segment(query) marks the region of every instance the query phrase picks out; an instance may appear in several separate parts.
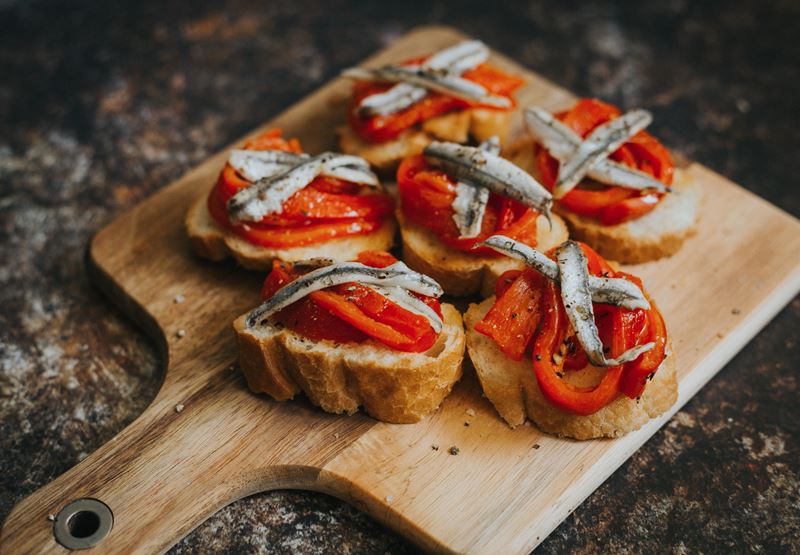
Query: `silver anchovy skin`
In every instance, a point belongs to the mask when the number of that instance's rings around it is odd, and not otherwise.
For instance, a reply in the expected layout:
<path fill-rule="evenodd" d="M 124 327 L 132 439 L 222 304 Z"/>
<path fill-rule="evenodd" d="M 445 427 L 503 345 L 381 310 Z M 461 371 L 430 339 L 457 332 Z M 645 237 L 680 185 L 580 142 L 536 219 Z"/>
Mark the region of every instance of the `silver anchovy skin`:
<path fill-rule="evenodd" d="M 527 126 L 533 137 L 547 149 L 550 154 L 562 163 L 566 163 L 576 155 L 583 139 L 570 128 L 554 117 L 549 112 L 537 107 L 530 107 L 525 109 L 524 114 Z M 587 172 L 587 176 L 599 182 L 609 185 L 614 185 L 637 190 L 647 190 L 651 189 L 663 193 L 667 193 L 671 190 L 665 184 L 646 173 L 616 162 L 604 157 L 595 160 Z M 556 198 L 560 198 L 569 191 L 563 188 L 553 193 Z"/>
<path fill-rule="evenodd" d="M 277 150 L 251 150 L 237 149 L 230 152 L 228 162 L 240 175 L 252 182 L 284 172 L 311 158 L 306 154 L 299 154 Z"/>
<path fill-rule="evenodd" d="M 465 41 L 435 53 L 420 66 L 436 70 L 442 70 L 453 75 L 460 75 L 464 72 L 475 67 L 486 60 L 489 54 L 488 47 L 480 41 Z M 385 92 L 368 96 L 361 100 L 358 111 L 364 116 L 383 115 L 394 113 L 402 110 L 422 100 L 428 93 L 427 88 L 407 83 L 398 83 Z"/>
<path fill-rule="evenodd" d="M 302 276 L 279 289 L 272 297 L 250 312 L 246 319 L 246 327 L 253 327 L 258 324 L 264 324 L 269 316 L 281 310 L 312 292 L 349 282 L 358 282 L 367 285 L 380 285 L 388 287 L 399 287 L 428 296 L 439 297 L 443 294 L 441 286 L 432 278 L 409 269 L 404 263 L 399 261 L 385 268 L 376 268 L 355 262 L 344 262 L 316 269 Z"/>
<path fill-rule="evenodd" d="M 460 238 L 476 238 L 480 233 L 490 191 L 486 188 L 459 181 L 456 185 L 456 197 L 452 203 L 453 213 L 452 217 L 460 233 Z M 500 145 L 498 136 L 494 135 L 481 144 L 478 148 L 491 154 L 500 155 Z"/>
<path fill-rule="evenodd" d="M 589 286 L 589 277 L 586 259 L 580 246 L 573 241 L 568 240 L 556 248 L 556 258 L 560 273 L 560 285 L 562 302 L 568 317 L 574 329 L 579 342 L 584 349 L 590 362 L 596 366 L 606 367 L 618 365 L 636 359 L 644 352 L 651 349 L 655 346 L 653 342 L 632 348 L 613 359 L 605 359 L 602 342 L 594 318 L 591 292 Z"/>
<path fill-rule="evenodd" d="M 430 69 L 420 66 L 415 67 L 397 66 L 383 66 L 375 69 L 350 68 L 344 71 L 341 75 L 354 79 L 392 82 L 397 83 L 407 83 L 466 100 L 475 101 L 490 106 L 500 108 L 511 108 L 511 102 L 507 97 L 491 95 L 483 86 L 458 76 L 449 74 L 441 70 Z"/>
<path fill-rule="evenodd" d="M 365 285 L 408 311 L 425 317 L 431 325 L 435 333 L 440 333 L 443 328 L 443 321 L 433 308 L 417 297 L 411 294 L 408 290 L 396 286 L 388 287 L 375 284 Z"/>
<path fill-rule="evenodd" d="M 644 110 L 632 110 L 595 128 L 580 145 L 575 156 L 574 156 L 560 166 L 558 179 L 554 188 L 557 195 L 562 196 L 577 185 L 586 175 L 588 171 L 597 160 L 605 158 L 615 151 L 634 135 L 647 127 L 652 120 L 652 115 Z"/>
<path fill-rule="evenodd" d="M 550 212 L 553 200 L 551 194 L 529 174 L 511 162 L 495 154 L 476 148 L 448 142 L 432 142 L 423 151 L 426 160 L 460 181 L 464 181 L 473 185 L 485 187 L 491 191 L 515 200 L 542 213 L 550 220 Z"/>
<path fill-rule="evenodd" d="M 368 186 L 379 187 L 378 177 L 370 170 L 367 162 L 360 157 L 329 152 L 322 154 L 302 160 L 299 164 L 282 173 L 266 176 L 238 192 L 228 201 L 227 208 L 231 221 L 235 223 L 245 221 L 258 222 L 267 215 L 280 212 L 285 201 L 295 193 L 308 185 L 319 175 L 328 175 Z"/>
<path fill-rule="evenodd" d="M 608 278 L 589 275 L 589 288 L 591 292 L 593 302 L 611 304 L 631 310 L 640 308 L 650 310 L 650 305 L 643 293 L 633 282 L 620 278 Z M 477 246 L 485 246 L 508 256 L 522 261 L 552 281 L 556 282 L 560 281 L 560 272 L 557 264 L 547 256 L 525 244 L 502 235 L 495 235 L 488 238 Z"/>

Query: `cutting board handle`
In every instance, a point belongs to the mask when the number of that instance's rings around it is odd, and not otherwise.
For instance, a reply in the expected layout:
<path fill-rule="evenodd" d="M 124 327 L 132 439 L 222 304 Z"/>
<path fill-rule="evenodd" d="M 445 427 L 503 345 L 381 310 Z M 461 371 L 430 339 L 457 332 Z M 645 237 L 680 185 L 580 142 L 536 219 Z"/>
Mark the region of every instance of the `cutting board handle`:
<path fill-rule="evenodd" d="M 317 489 L 316 479 L 325 457 L 340 450 L 324 441 L 326 437 L 348 435 L 341 425 L 358 426 L 357 422 L 346 419 L 332 420 L 301 403 L 277 403 L 249 394 L 238 371 L 230 367 L 231 360 L 219 360 L 209 372 L 201 373 L 198 361 L 187 359 L 182 364 L 195 365 L 196 372 L 208 377 L 200 387 L 189 387 L 181 380 L 167 380 L 152 404 L 127 428 L 72 469 L 19 503 L 6 519 L 0 539 L 1 553 L 64 553 L 63 545 L 101 553 L 162 552 L 217 510 L 236 499 L 259 491 L 281 488 Z M 166 376 L 187 374 L 170 369 Z M 309 420 L 316 423 L 316 430 L 308 430 Z"/>

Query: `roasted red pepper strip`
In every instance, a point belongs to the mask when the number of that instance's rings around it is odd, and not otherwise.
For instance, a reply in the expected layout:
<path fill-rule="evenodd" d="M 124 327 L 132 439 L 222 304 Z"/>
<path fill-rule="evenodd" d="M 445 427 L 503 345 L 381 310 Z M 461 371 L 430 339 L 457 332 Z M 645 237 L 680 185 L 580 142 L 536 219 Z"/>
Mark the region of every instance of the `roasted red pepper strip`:
<path fill-rule="evenodd" d="M 514 360 L 521 360 L 525 354 L 527 347 L 537 328 L 541 317 L 543 277 L 532 269 L 525 268 L 505 290 L 483 319 L 475 324 L 475 330 L 493 339 L 504 353 Z"/>
<path fill-rule="evenodd" d="M 452 217 L 453 213 L 452 204 L 456 197 L 456 181 L 445 173 L 429 165 L 422 155 L 406 157 L 398 168 L 397 175 L 398 188 L 403 214 L 416 224 L 432 230 L 440 240 L 449 247 L 482 256 L 499 256 L 494 250 L 485 248 L 474 249 L 475 244 L 494 234 L 499 233 L 532 246 L 536 246 L 538 212 L 512 200 L 490 193 L 480 232 L 477 237 L 468 239 L 460 238 L 460 232 Z"/>
<path fill-rule="evenodd" d="M 377 143 L 388 141 L 397 138 L 401 133 L 414 126 L 427 120 L 446 113 L 481 106 L 476 103 L 448 96 L 444 94 L 431 92 L 420 101 L 405 109 L 395 113 L 363 117 L 358 112 L 358 107 L 362 99 L 368 96 L 388 90 L 392 85 L 383 83 L 357 82 L 354 87 L 354 92 L 349 112 L 349 121 L 352 128 L 366 141 Z M 509 98 L 512 102 L 511 109 L 515 106 L 512 95 L 525 82 L 521 79 L 504 73 L 488 64 L 484 63 L 462 74 L 463 78 L 482 85 L 492 94 Z M 426 58 L 420 58 L 405 62 L 406 64 L 419 63 Z M 490 109 L 498 109 L 493 107 L 486 107 Z"/>
<path fill-rule="evenodd" d="M 663 197 L 662 193 L 642 192 L 621 187 L 595 184 L 597 188 L 586 188 L 585 184 L 580 184 L 558 201 L 561 206 L 577 214 L 598 219 L 603 225 L 615 225 L 638 218 L 653 210 Z M 611 159 L 649 174 L 667 185 L 672 185 L 674 166 L 668 151 L 659 141 L 645 131 L 641 131 L 611 155 Z M 618 108 L 595 99 L 582 99 L 571 109 L 555 116 L 583 138 L 598 126 L 620 115 Z M 559 164 L 544 148 L 537 146 L 537 159 L 540 178 L 543 185 L 551 189 L 557 180 Z"/>
<path fill-rule="evenodd" d="M 341 237 L 370 233 L 380 228 L 383 222 L 393 209 L 393 202 L 388 195 L 379 193 L 358 194 L 363 190 L 362 186 L 337 179 L 321 176 L 293 195 L 285 202 L 280 213 L 268 215 L 260 221 L 237 224 L 231 223 L 226 206 L 228 200 L 240 190 L 250 185 L 249 181 L 241 177 L 232 166 L 226 164 L 208 198 L 207 204 L 209 212 L 219 224 L 256 245 L 271 248 L 290 248 L 322 242 Z M 263 150 L 268 149 L 300 153 L 300 143 L 295 139 L 287 140 L 282 138 L 280 130 L 270 130 L 244 145 L 245 149 Z"/>
<path fill-rule="evenodd" d="M 360 341 L 369 338 L 375 339 L 396 350 L 411 352 L 424 352 L 435 344 L 437 335 L 426 318 L 406 310 L 368 287 L 355 283 L 349 283 L 314 292 L 276 314 L 275 319 L 295 331 L 315 340 L 327 339 L 339 342 Z M 301 275 L 289 264 L 275 261 L 273 265 L 273 270 L 267 278 L 262 289 L 262 298 L 268 298 L 284 285 L 292 281 Z M 385 252 L 368 251 L 359 255 L 358 261 L 374 267 L 386 267 L 397 260 Z M 440 303 L 435 299 L 417 295 L 425 302 L 441 316 Z"/>

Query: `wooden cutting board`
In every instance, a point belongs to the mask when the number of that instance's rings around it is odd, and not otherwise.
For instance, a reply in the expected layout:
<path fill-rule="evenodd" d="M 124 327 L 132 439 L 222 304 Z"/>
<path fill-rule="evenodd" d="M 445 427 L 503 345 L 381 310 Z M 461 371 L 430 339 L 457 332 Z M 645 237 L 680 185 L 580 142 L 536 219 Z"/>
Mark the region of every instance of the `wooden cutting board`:
<path fill-rule="evenodd" d="M 89 268 L 98 285 L 154 336 L 164 352 L 165 380 L 154 401 L 135 422 L 71 470 L 18 504 L 4 523 L 1 546 L 4 553 L 66 551 L 54 539 L 51 516 L 75 498 L 101 499 L 113 512 L 113 528 L 93 552 L 159 552 L 167 549 L 217 510 L 239 498 L 268 489 L 299 488 L 325 492 L 346 500 L 425 548 L 442 552 L 521 553 L 530 551 L 661 426 L 800 290 L 800 222 L 701 165 L 690 164 L 686 171 L 703 185 L 707 199 L 699 234 L 671 259 L 636 267 L 664 313 L 675 347 L 680 383 L 679 400 L 669 413 L 621 439 L 577 442 L 550 437 L 529 426 L 511 431 L 481 395 L 471 369 L 436 413 L 415 425 L 389 425 L 359 414 L 351 417 L 330 416 L 302 401 L 279 403 L 249 393 L 237 367 L 231 320 L 258 303 L 261 274 L 199 260 L 191 254 L 182 223 L 187 206 L 199 195 L 206 195 L 227 156 L 221 152 L 101 230 L 90 245 Z M 341 122 L 350 84 L 336 79 L 262 127 L 282 127 L 289 136 L 298 136 L 310 153 L 335 147 L 333 129 Z M 396 61 L 447 46 L 465 37 L 452 29 L 424 27 L 411 32 L 365 63 Z M 493 62 L 529 79 L 519 96 L 522 105 L 534 103 L 552 110 L 569 106 L 572 95 L 503 57 L 495 55 Z M 457 457 L 447 452 L 451 445 L 460 448 Z"/>

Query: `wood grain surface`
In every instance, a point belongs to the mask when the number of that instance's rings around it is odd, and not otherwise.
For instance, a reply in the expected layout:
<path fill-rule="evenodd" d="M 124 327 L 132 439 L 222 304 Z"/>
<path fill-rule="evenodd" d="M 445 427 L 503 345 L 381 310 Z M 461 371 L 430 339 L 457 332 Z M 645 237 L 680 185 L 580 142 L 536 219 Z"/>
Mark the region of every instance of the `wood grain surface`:
<path fill-rule="evenodd" d="M 439 411 L 416 425 L 382 424 L 360 414 L 350 417 L 330 416 L 302 401 L 279 403 L 249 393 L 237 367 L 231 321 L 256 304 L 262 275 L 237 268 L 232 263 L 214 264 L 193 257 L 183 230 L 183 215 L 193 199 L 208 192 L 227 155 L 221 152 L 98 232 L 88 252 L 89 271 L 96 282 L 164 347 L 165 381 L 151 406 L 127 428 L 72 469 L 16 506 L 3 525 L 0 546 L 3 553 L 55 553 L 67 551 L 54 541 L 50 516 L 76 497 L 92 497 L 104 501 L 113 511 L 115 525 L 108 536 L 92 553 L 162 552 L 224 505 L 255 492 L 279 488 L 300 488 L 327 492 L 348 501 L 428 549 L 442 552 L 521 553 L 530 551 L 667 420 L 800 290 L 800 222 L 702 166 L 690 163 L 685 170 L 703 185 L 706 202 L 699 233 L 673 258 L 636 267 L 664 313 L 676 352 L 680 384 L 679 401 L 670 412 L 621 439 L 578 442 L 550 437 L 529 426 L 511 431 L 483 398 L 470 369 Z M 341 122 L 350 84 L 338 79 L 284 112 L 261 129 L 279 126 L 313 152 L 335 147 L 333 129 Z M 416 29 L 365 63 L 396 61 L 454 43 L 464 36 L 446 27 Z M 567 92 L 496 54 L 492 62 L 529 79 L 519 97 L 522 105 L 534 103 L 552 110 L 568 106 L 574 98 Z M 448 453 L 451 445 L 459 448 L 458 456 Z"/>

